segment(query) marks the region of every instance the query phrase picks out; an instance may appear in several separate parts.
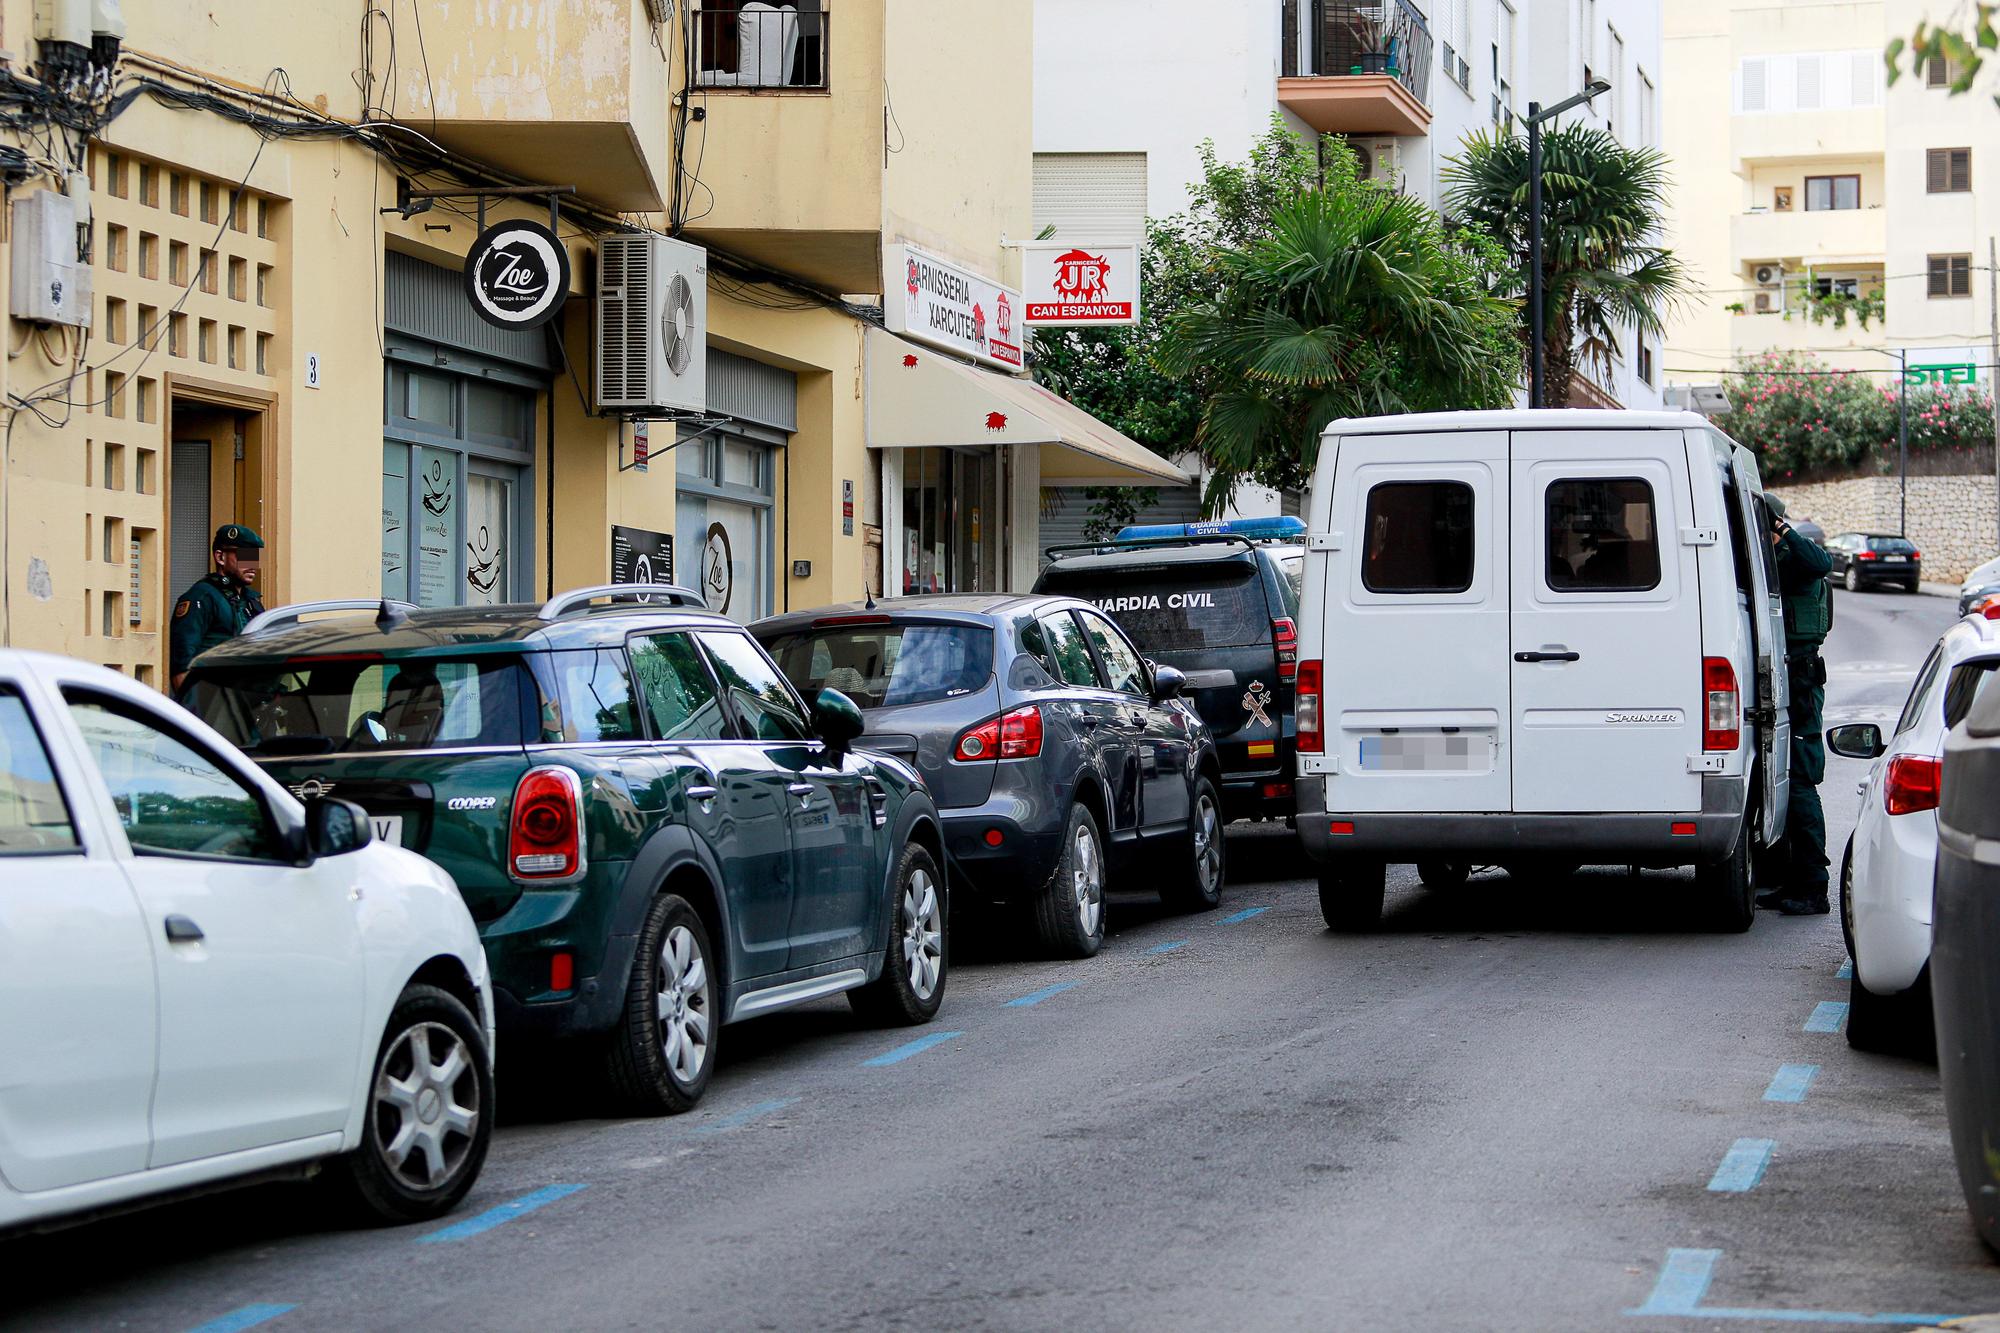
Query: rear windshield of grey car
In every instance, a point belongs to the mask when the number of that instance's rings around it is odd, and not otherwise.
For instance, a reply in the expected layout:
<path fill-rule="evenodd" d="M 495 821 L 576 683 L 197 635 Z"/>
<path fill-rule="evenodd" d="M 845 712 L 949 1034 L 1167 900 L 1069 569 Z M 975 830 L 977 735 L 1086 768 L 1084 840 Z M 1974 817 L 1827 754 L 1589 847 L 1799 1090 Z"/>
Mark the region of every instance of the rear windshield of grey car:
<path fill-rule="evenodd" d="M 889 623 L 817 627 L 765 637 L 762 641 L 785 675 L 810 700 L 824 687 L 839 690 L 865 709 L 932 702 L 972 694 L 985 686 L 992 674 L 993 637 L 991 628 L 966 624 Z"/>
<path fill-rule="evenodd" d="M 1271 614 L 1256 564 L 1244 558 L 1224 562 L 1179 564 L 1126 571 L 1049 569 L 1039 585 L 1043 591 L 1058 592 L 1088 601 L 1110 616 L 1144 653 L 1255 645 L 1272 640 Z"/>
<path fill-rule="evenodd" d="M 205 668 L 196 673 L 182 702 L 229 741 L 254 756 L 274 757 L 418 750 L 470 746 L 519 746 L 526 742 L 524 695 L 534 691 L 518 658 L 489 654 L 464 659 L 420 658 L 382 660 L 371 655 L 332 655 L 322 658 L 302 658 L 278 665 Z"/>

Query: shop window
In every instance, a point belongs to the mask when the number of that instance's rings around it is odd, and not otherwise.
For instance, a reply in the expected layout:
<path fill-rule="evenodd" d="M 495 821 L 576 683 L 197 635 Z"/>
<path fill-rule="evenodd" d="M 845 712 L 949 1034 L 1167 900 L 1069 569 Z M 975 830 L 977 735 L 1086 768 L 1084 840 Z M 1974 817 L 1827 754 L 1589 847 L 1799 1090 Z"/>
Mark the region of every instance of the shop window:
<path fill-rule="evenodd" d="M 993 449 L 922 448 L 896 451 L 900 470 L 901 519 L 901 589 L 904 594 L 995 590 L 999 577 L 999 463 Z"/>
<path fill-rule="evenodd" d="M 676 448 L 676 580 L 700 591 L 709 609 L 746 623 L 768 613 L 773 609 L 776 554 L 774 549 L 775 447 L 734 433 L 696 441 Z"/>

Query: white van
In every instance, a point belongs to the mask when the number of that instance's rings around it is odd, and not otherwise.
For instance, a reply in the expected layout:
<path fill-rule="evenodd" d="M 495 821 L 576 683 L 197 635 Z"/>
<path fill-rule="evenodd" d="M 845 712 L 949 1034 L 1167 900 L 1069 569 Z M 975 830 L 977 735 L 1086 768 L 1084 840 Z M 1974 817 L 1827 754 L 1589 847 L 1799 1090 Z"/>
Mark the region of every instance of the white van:
<path fill-rule="evenodd" d="M 1782 614 L 1763 492 L 1753 456 L 1694 413 L 1511 410 L 1340 420 L 1326 428 L 1311 491 L 1297 683 L 1298 832 L 1320 867 L 1321 908 L 1333 929 L 1368 929 L 1380 919 L 1386 862 L 1416 862 L 1427 883 L 1459 882 L 1473 863 L 1564 873 L 1586 863 L 1697 867 L 1694 885 L 1720 927 L 1743 931 L 1755 917 L 1752 857 L 1777 841 L 1783 830 L 1790 754 Z"/>

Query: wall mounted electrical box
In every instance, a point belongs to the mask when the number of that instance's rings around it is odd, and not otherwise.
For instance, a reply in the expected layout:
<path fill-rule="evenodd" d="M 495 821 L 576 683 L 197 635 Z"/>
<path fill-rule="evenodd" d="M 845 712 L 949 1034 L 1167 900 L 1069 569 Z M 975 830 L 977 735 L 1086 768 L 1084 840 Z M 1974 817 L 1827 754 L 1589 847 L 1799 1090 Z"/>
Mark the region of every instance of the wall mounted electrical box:
<path fill-rule="evenodd" d="M 91 320 L 92 271 L 78 261 L 76 202 L 61 191 L 43 190 L 14 198 L 12 218 L 13 232 L 10 313 L 14 318 L 88 328 Z"/>

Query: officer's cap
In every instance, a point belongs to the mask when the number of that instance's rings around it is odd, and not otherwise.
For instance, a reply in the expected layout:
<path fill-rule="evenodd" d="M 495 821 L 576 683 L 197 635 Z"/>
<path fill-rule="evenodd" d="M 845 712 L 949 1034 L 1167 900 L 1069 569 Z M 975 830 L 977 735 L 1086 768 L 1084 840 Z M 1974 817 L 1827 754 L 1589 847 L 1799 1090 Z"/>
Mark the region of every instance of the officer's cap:
<path fill-rule="evenodd" d="M 217 528 L 212 546 L 214 550 L 241 549 L 261 550 L 265 545 L 261 536 L 251 527 L 238 524 L 226 524 Z"/>
<path fill-rule="evenodd" d="M 1782 497 L 1770 492 L 1765 492 L 1764 496 L 1767 507 L 1771 513 L 1781 519 L 1787 517 L 1788 507 Z"/>

